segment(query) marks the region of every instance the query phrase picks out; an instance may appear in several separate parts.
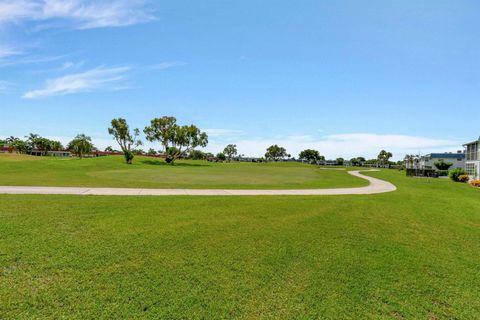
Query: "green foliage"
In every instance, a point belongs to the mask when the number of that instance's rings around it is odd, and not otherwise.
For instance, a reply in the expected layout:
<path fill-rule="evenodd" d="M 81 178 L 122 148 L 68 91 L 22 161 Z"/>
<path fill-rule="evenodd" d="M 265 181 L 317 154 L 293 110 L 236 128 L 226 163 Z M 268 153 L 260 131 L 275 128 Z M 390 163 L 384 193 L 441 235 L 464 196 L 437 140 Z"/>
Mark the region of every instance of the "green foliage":
<path fill-rule="evenodd" d="M 278 161 L 288 156 L 287 155 L 286 149 L 277 145 L 273 145 L 269 147 L 268 146 L 265 156 L 266 159 L 269 160 Z"/>
<path fill-rule="evenodd" d="M 363 157 L 358 157 L 350 159 L 350 164 L 353 166 L 358 166 L 356 167 L 362 166 L 363 166 L 363 165 L 366 161 L 367 160 Z"/>
<path fill-rule="evenodd" d="M 218 153 L 216 156 L 217 160 L 220 161 L 226 161 L 227 158 L 225 154 L 223 153 Z"/>
<path fill-rule="evenodd" d="M 148 141 L 158 141 L 162 144 L 167 155 L 166 162 L 172 164 L 177 160 L 184 157 L 193 149 L 199 147 L 205 147 L 208 143 L 208 135 L 204 132 L 194 125 L 189 125 L 181 126 L 177 125 L 177 120 L 173 117 L 164 117 L 151 120 L 150 126 L 145 127 L 144 132 Z"/>
<path fill-rule="evenodd" d="M 389 164 L 389 159 L 394 155 L 390 152 L 383 150 L 382 149 L 377 157 L 378 163 L 380 166 L 384 166 Z"/>
<path fill-rule="evenodd" d="M 207 158 L 207 154 L 199 150 L 196 150 L 194 149 L 190 151 L 187 158 L 191 160 L 204 160 Z"/>
<path fill-rule="evenodd" d="M 449 168 L 453 166 L 453 163 L 445 162 L 443 161 L 445 160 L 441 160 L 439 161 L 434 163 L 435 167 L 439 170 L 449 170 Z"/>
<path fill-rule="evenodd" d="M 130 130 L 126 120 L 121 118 L 111 120 L 111 126 L 108 130 L 109 134 L 115 139 L 121 148 L 124 155 L 125 160 L 127 164 L 132 164 L 134 156 L 132 148 L 133 149 L 143 144 L 138 138 L 140 133 L 139 129 L 134 129 L 132 134 Z"/>
<path fill-rule="evenodd" d="M 237 146 L 233 144 L 229 144 L 224 148 L 223 153 L 226 157 L 229 162 L 233 159 L 232 158 L 238 154 Z"/>
<path fill-rule="evenodd" d="M 147 154 L 153 156 L 157 155 L 157 151 L 155 149 L 151 148 L 150 147 L 147 153 Z"/>
<path fill-rule="evenodd" d="M 464 169 L 462 168 L 455 168 L 457 169 L 450 170 L 449 175 L 450 179 L 456 182 L 459 182 L 459 177 L 462 175 L 466 175 L 466 173 Z"/>
<path fill-rule="evenodd" d="M 308 149 L 301 151 L 299 155 L 299 160 L 305 160 L 311 163 L 316 163 L 316 162 L 321 160 L 325 160 L 325 157 L 320 155 L 319 151 L 311 149 Z"/>
<path fill-rule="evenodd" d="M 345 161 L 344 158 L 340 158 L 342 157 L 336 159 L 336 164 L 341 166 L 342 164 L 343 166 Z"/>
<path fill-rule="evenodd" d="M 81 159 L 82 159 L 84 154 L 87 154 L 92 152 L 94 148 L 94 146 L 92 142 L 91 141 L 91 137 L 87 136 L 84 134 L 79 134 L 71 141 L 69 143 L 67 148 Z"/>
<path fill-rule="evenodd" d="M 151 119 L 151 125 L 144 128 L 144 132 L 148 141 L 152 142 L 159 141 L 163 147 L 163 152 L 167 153 L 169 147 L 175 135 L 175 131 L 177 127 L 177 120 L 175 117 L 165 116 L 164 117 Z"/>
<path fill-rule="evenodd" d="M 31 133 L 27 138 L 25 142 L 26 146 L 26 153 L 27 153 L 35 149 L 36 150 L 43 151 L 43 154 L 45 154 L 49 151 L 54 151 L 63 150 L 63 145 L 58 141 L 48 139 L 36 134 Z M 16 141 L 12 141 L 11 144 L 12 146 L 17 145 L 21 148 L 24 147 L 20 141 L 15 138 L 13 139 Z"/>

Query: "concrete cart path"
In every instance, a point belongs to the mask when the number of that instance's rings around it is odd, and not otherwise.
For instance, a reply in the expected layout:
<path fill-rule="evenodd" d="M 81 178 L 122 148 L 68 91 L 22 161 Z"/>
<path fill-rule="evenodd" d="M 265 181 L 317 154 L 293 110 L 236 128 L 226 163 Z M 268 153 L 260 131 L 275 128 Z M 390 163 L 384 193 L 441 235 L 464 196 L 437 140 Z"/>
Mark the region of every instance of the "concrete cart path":
<path fill-rule="evenodd" d="M 383 193 L 395 191 L 397 187 L 389 182 L 363 175 L 358 171 L 347 171 L 351 175 L 368 180 L 371 183 L 365 187 L 347 188 L 325 189 L 267 190 L 201 189 L 156 189 L 110 188 L 67 187 L 48 187 L 26 186 L 0 186 L 0 194 L 27 194 L 50 195 L 97 195 L 120 196 L 174 196 L 178 195 L 201 196 L 238 196 L 289 195 L 362 195 Z M 370 171 L 378 171 L 376 170 L 367 170 Z"/>

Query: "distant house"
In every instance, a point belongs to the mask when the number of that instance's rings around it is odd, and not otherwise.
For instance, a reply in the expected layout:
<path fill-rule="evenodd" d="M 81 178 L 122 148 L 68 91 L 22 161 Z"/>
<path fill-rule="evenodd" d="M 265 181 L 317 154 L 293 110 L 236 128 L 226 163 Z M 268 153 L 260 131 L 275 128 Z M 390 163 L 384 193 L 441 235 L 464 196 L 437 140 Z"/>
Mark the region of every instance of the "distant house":
<path fill-rule="evenodd" d="M 462 151 L 457 151 L 457 153 L 433 153 L 422 156 L 416 161 L 416 169 L 425 170 L 437 170 L 435 163 L 443 161 L 449 163 L 454 164 L 449 169 L 464 168 L 465 166 L 465 153 Z"/>
<path fill-rule="evenodd" d="M 70 157 L 71 155 L 72 154 L 68 151 L 61 150 L 59 151 L 49 151 L 38 149 L 33 149 L 27 154 L 34 156 L 41 156 L 60 157 Z"/>
<path fill-rule="evenodd" d="M 12 153 L 16 151 L 14 148 L 6 146 L 0 146 L 0 153 Z"/>
<path fill-rule="evenodd" d="M 480 179 L 480 136 L 479 139 L 476 141 L 471 142 L 464 145 L 466 154 L 466 158 L 465 169 L 470 178 L 475 179 Z"/>
<path fill-rule="evenodd" d="M 45 154 L 48 156 L 55 157 L 70 157 L 71 155 L 72 154 L 68 151 L 49 151 Z"/>

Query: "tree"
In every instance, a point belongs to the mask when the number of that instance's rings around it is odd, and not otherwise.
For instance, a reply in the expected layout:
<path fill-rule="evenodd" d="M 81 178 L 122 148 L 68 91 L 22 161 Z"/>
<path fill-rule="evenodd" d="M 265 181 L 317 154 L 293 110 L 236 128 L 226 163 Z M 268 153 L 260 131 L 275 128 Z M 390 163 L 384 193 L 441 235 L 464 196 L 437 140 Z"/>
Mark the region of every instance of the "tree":
<path fill-rule="evenodd" d="M 75 154 L 81 159 L 82 159 L 84 154 L 91 153 L 94 148 L 90 137 L 85 135 L 86 134 L 79 134 L 71 141 L 70 141 L 67 148 Z"/>
<path fill-rule="evenodd" d="M 377 155 L 378 164 L 382 166 L 384 166 L 389 163 L 389 159 L 393 156 L 392 153 L 388 152 L 384 150 L 381 150 L 378 156 Z"/>
<path fill-rule="evenodd" d="M 147 140 L 151 142 L 155 141 L 159 141 L 163 147 L 163 152 L 167 153 L 169 146 L 172 141 L 174 137 L 177 126 L 177 121 L 175 117 L 163 116 L 165 117 L 157 118 L 151 120 L 151 125 L 144 128 L 144 132 Z"/>
<path fill-rule="evenodd" d="M 340 158 L 342 157 L 336 159 L 336 164 L 340 166 L 341 166 L 342 164 L 343 166 L 345 161 L 344 158 Z"/>
<path fill-rule="evenodd" d="M 25 138 L 27 138 L 26 143 L 28 147 L 27 153 L 28 152 L 34 149 L 41 151 L 44 155 L 49 151 L 53 150 L 55 151 L 62 150 L 63 146 L 60 141 L 56 141 L 45 138 L 37 134 L 29 133 L 31 134 Z"/>
<path fill-rule="evenodd" d="M 358 157 L 350 159 L 350 162 L 352 166 L 363 166 L 363 165 L 366 161 L 367 160 L 363 157 Z"/>
<path fill-rule="evenodd" d="M 173 165 L 176 160 L 182 157 L 186 154 L 191 150 L 197 147 L 206 147 L 208 143 L 208 135 L 202 131 L 194 125 L 176 126 L 174 127 L 173 134 L 170 139 L 172 146 L 168 149 L 167 154 L 167 161 Z"/>
<path fill-rule="evenodd" d="M 307 149 L 300 152 L 299 157 L 300 160 L 305 160 L 311 163 L 315 163 L 318 161 L 323 160 L 326 158 L 323 156 L 321 156 L 319 152 L 315 150 L 311 149 Z"/>
<path fill-rule="evenodd" d="M 226 160 L 227 158 L 225 154 L 223 153 L 218 153 L 216 156 L 216 157 L 218 161 L 222 161 L 222 162 Z"/>
<path fill-rule="evenodd" d="M 148 153 L 147 151 L 147 155 L 153 156 L 157 155 L 157 151 L 152 148 L 149 148 Z"/>
<path fill-rule="evenodd" d="M 166 159 L 167 163 L 174 164 L 176 160 L 184 156 L 197 147 L 205 147 L 208 143 L 208 135 L 194 125 L 189 125 L 181 126 L 177 125 L 177 120 L 173 117 L 163 117 L 151 120 L 151 126 L 145 127 L 144 131 L 149 141 L 159 141 L 163 146 L 167 156 Z"/>
<path fill-rule="evenodd" d="M 188 155 L 188 158 L 192 160 L 205 160 L 207 158 L 207 154 L 199 150 L 196 150 L 194 149 L 190 151 Z"/>
<path fill-rule="evenodd" d="M 9 142 L 8 145 L 11 148 L 13 148 L 18 152 L 22 154 L 25 154 L 29 152 L 30 148 L 27 142 L 18 138 L 14 138 L 16 139 L 12 142 Z"/>
<path fill-rule="evenodd" d="M 109 133 L 116 140 L 123 152 L 127 164 L 132 164 L 134 156 L 132 151 L 132 147 L 135 148 L 143 144 L 138 138 L 140 132 L 137 128 L 133 130 L 133 134 L 130 130 L 126 120 L 121 118 L 111 120 L 111 127 L 107 129 Z"/>
<path fill-rule="evenodd" d="M 112 153 L 116 151 L 110 146 L 107 146 L 104 150 L 104 152 L 107 152 Z"/>
<path fill-rule="evenodd" d="M 233 144 L 229 144 L 224 148 L 223 153 L 225 155 L 229 162 L 230 162 L 232 158 L 238 154 L 237 146 Z"/>
<path fill-rule="evenodd" d="M 453 163 L 445 162 L 443 161 L 445 160 L 441 160 L 439 161 L 434 163 L 435 167 L 439 170 L 449 170 L 453 165 Z"/>
<path fill-rule="evenodd" d="M 287 155 L 286 149 L 277 145 L 273 145 L 269 147 L 268 146 L 265 156 L 266 159 L 269 160 L 278 161 L 286 157 Z"/>
<path fill-rule="evenodd" d="M 57 151 L 63 150 L 64 148 L 61 142 L 59 141 L 57 141 L 49 140 L 50 146 L 50 150 Z"/>

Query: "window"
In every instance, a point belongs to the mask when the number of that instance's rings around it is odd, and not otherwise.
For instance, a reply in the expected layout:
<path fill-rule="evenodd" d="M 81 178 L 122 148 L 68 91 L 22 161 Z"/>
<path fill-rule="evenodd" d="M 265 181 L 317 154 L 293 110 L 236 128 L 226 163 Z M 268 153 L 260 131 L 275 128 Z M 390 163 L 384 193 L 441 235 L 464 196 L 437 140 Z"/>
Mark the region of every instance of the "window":
<path fill-rule="evenodd" d="M 466 166 L 466 171 L 467 175 L 471 176 L 472 177 L 476 176 L 476 165 L 473 163 L 467 163 Z"/>
<path fill-rule="evenodd" d="M 474 143 L 467 145 L 466 154 L 466 160 L 478 160 L 478 153 L 479 149 L 478 146 L 478 142 L 476 143 Z"/>

